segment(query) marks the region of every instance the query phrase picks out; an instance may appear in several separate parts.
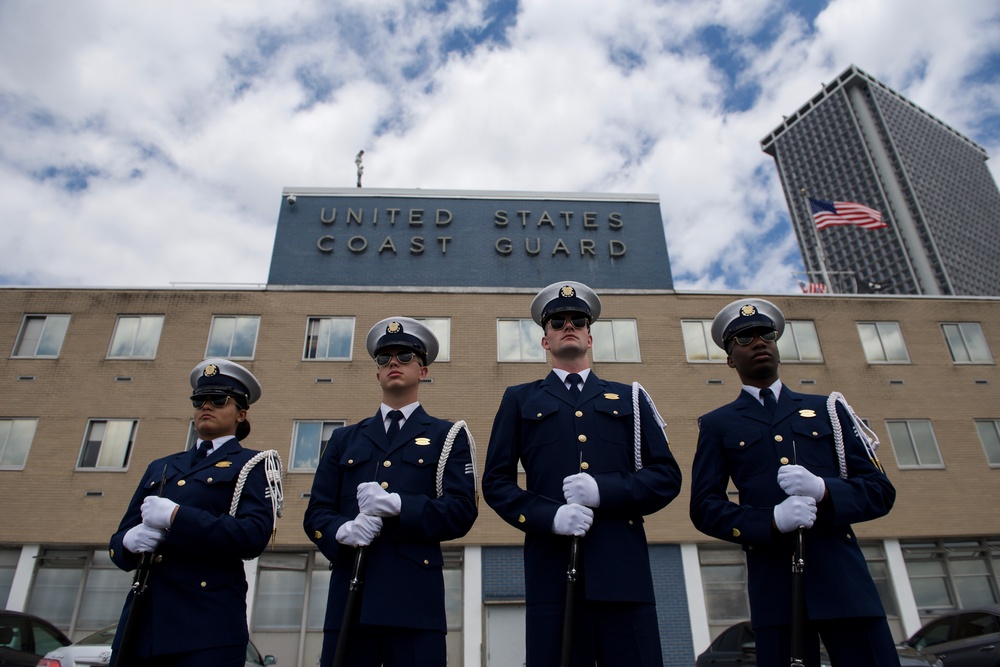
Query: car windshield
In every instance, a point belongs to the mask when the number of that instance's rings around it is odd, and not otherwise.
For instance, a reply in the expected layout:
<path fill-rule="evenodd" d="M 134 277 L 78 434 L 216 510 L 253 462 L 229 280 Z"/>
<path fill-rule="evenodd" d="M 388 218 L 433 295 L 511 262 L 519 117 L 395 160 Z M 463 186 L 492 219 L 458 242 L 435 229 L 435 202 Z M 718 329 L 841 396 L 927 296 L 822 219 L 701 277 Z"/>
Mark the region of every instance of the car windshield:
<path fill-rule="evenodd" d="M 80 640 L 77 644 L 82 645 L 111 645 L 115 636 L 116 626 L 110 626 L 99 631 Z"/>

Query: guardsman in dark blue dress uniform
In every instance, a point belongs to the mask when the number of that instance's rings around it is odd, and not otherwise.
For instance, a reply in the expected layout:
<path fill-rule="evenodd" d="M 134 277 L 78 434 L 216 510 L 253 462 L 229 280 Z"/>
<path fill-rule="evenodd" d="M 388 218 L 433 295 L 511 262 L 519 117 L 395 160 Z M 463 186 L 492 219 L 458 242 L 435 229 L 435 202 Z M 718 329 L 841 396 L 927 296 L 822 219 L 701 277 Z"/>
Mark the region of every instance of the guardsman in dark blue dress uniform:
<path fill-rule="evenodd" d="M 587 354 L 592 345 L 590 325 L 600 315 L 601 303 L 595 291 L 580 283 L 568 281 L 547 286 L 535 297 L 531 309 L 533 320 L 543 328 L 542 346 L 551 353 L 553 370 L 542 380 L 507 388 L 494 420 L 483 479 L 484 498 L 503 520 L 524 532 L 527 666 L 551 667 L 560 663 L 563 621 L 572 537 L 578 538 L 578 575 L 572 625 L 572 665 L 663 665 L 644 519 L 664 507 L 680 493 L 681 472 L 669 448 L 658 413 L 643 391 L 634 403 L 633 386 L 602 380 L 591 371 Z M 526 474 L 524 488 L 519 484 L 519 463 Z M 635 441 L 634 421 L 640 421 L 639 443 Z"/>
<path fill-rule="evenodd" d="M 131 655 L 118 654 L 123 632 L 135 599 L 134 591 L 128 594 L 113 645 L 113 662 L 119 667 L 243 667 L 249 635 L 247 625 L 247 585 L 243 561 L 258 557 L 270 542 L 280 510 L 280 462 L 275 451 L 262 452 L 246 449 L 240 443 L 250 432 L 246 411 L 261 395 L 261 385 L 249 370 L 229 360 L 210 358 L 197 365 L 190 375 L 198 447 L 153 461 L 147 468 L 117 531 L 110 540 L 110 558 L 125 571 L 135 570 L 143 553 L 153 553 L 146 592 L 134 625 L 136 633 L 129 644 L 135 648 Z"/>
<path fill-rule="evenodd" d="M 474 446 L 463 421 L 456 424 L 430 416 L 418 402 L 418 388 L 438 354 L 439 344 L 432 332 L 417 320 L 395 316 L 378 322 L 368 334 L 366 346 L 377 365 L 376 377 L 382 390 L 382 406 L 373 417 L 334 431 L 319 463 L 304 520 L 304 531 L 330 561 L 332 569 L 320 666 L 331 666 L 342 626 L 348 593 L 359 546 L 364 548 L 364 568 L 359 611 L 346 638 L 345 664 L 353 667 L 402 666 L 444 667 L 447 663 L 445 598 L 441 542 L 462 537 L 470 530 L 478 514 Z"/>
<path fill-rule="evenodd" d="M 736 370 L 744 386 L 737 400 L 700 418 L 698 446 L 694 460 L 690 514 L 695 526 L 708 535 L 742 545 L 747 562 L 752 625 L 755 631 L 758 665 L 790 665 L 791 569 L 797 528 L 804 527 L 805 665 L 818 666 L 818 633 L 836 667 L 883 667 L 899 664 L 885 614 L 851 524 L 884 516 L 893 506 L 895 491 L 861 432 L 856 430 L 853 414 L 845 404 L 822 396 L 794 393 L 778 379 L 779 356 L 776 341 L 784 330 L 784 316 L 774 304 L 761 299 L 740 299 L 723 308 L 712 323 L 713 340 L 728 353 L 728 365 Z M 739 503 L 732 502 L 726 492 L 730 478 L 739 492 Z M 842 433 L 842 456 L 838 456 L 837 433 Z M 835 419 L 831 419 L 828 404 L 834 405 Z"/>

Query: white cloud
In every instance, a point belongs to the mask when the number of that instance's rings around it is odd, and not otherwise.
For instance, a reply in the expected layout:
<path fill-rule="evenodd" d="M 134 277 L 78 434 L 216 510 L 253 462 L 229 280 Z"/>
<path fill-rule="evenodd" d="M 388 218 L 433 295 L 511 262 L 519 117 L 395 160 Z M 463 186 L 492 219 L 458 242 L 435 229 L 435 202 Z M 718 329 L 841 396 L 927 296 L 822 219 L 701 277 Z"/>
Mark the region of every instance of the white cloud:
<path fill-rule="evenodd" d="M 955 0 L 944 13 L 932 0 L 832 0 L 811 24 L 794 12 L 797 4 L 734 0 L 610 3 L 593 0 L 530 0 L 520 3 L 502 41 L 478 43 L 493 6 L 485 2 L 449 3 L 449 12 L 425 12 L 424 3 L 391 1 L 199 3 L 192 0 L 161 5 L 55 0 L 45 3 L 0 3 L 0 241 L 3 281 L 39 284 L 160 285 L 173 281 L 265 282 L 282 186 L 352 186 L 356 151 L 364 148 L 367 187 L 642 192 L 660 195 L 673 271 L 680 288 L 793 291 L 798 252 L 773 164 L 759 149 L 759 140 L 852 62 L 996 153 L 1000 148 L 1000 86 L 996 75 L 968 79 L 1000 51 L 1000 8 L 977 0 Z M 203 260 L 208 250 L 225 259 L 226 276 L 217 276 Z M 757 91 L 750 107 L 727 108 L 735 92 Z M 719 68 L 720 50 L 743 68 L 736 74 Z M 718 36 L 718 44 L 702 41 L 707 30 Z"/>

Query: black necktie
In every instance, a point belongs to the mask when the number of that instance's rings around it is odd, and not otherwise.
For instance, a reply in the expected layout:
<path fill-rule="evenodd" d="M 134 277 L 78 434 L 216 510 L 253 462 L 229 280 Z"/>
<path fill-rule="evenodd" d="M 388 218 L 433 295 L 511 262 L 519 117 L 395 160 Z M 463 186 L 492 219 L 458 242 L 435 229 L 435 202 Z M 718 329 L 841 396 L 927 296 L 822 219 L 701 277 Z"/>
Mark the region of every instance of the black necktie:
<path fill-rule="evenodd" d="M 760 396 L 763 402 L 765 408 L 772 416 L 775 412 L 776 408 L 776 400 L 772 391 L 770 388 L 762 388 L 760 391 Z"/>
<path fill-rule="evenodd" d="M 399 421 L 403 419 L 403 413 L 398 410 L 392 410 L 387 415 L 390 420 L 390 424 L 386 433 L 388 442 L 391 444 L 400 431 Z"/>
<path fill-rule="evenodd" d="M 208 440 L 203 440 L 196 450 L 194 456 L 194 463 L 198 463 L 207 457 L 213 446 L 213 442 Z"/>
<path fill-rule="evenodd" d="M 582 377 L 576 373 L 571 373 L 566 377 L 566 381 L 569 385 L 569 390 L 573 398 L 576 399 L 579 397 L 581 392 L 579 386 L 583 381 Z"/>

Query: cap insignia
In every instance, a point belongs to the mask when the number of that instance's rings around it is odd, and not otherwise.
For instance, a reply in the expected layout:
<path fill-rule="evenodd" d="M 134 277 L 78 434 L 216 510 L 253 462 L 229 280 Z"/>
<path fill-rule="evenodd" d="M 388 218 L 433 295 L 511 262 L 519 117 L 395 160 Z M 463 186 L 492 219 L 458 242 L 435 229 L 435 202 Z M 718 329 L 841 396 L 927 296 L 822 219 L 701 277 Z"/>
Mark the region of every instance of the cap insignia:
<path fill-rule="evenodd" d="M 571 298 L 576 296 L 576 289 L 569 285 L 567 285 L 560 288 L 559 295 L 564 298 Z"/>
<path fill-rule="evenodd" d="M 203 372 L 203 377 L 213 377 L 219 374 L 219 367 L 214 364 L 208 364 L 205 368 Z"/>
<path fill-rule="evenodd" d="M 400 333 L 404 330 L 402 326 L 399 322 L 393 321 L 387 325 L 386 329 L 386 333 L 391 334 L 395 334 Z"/>
<path fill-rule="evenodd" d="M 757 314 L 757 309 L 753 304 L 748 304 L 743 306 L 740 310 L 741 316 L 747 317 L 752 316 Z"/>

